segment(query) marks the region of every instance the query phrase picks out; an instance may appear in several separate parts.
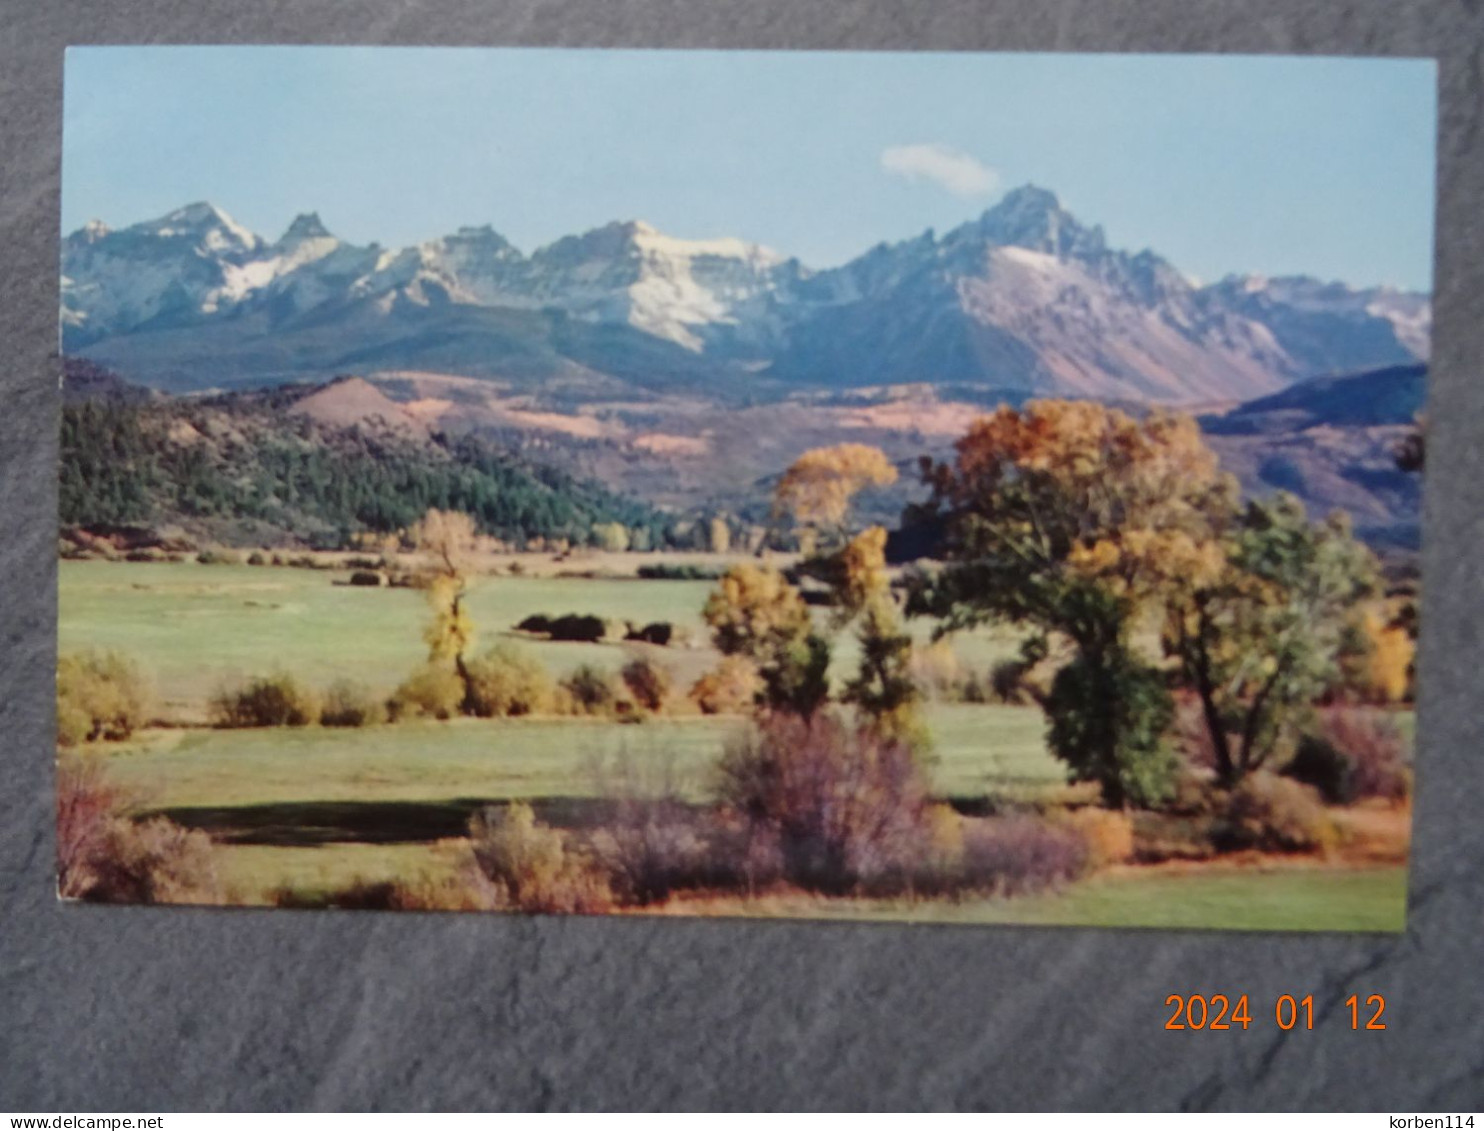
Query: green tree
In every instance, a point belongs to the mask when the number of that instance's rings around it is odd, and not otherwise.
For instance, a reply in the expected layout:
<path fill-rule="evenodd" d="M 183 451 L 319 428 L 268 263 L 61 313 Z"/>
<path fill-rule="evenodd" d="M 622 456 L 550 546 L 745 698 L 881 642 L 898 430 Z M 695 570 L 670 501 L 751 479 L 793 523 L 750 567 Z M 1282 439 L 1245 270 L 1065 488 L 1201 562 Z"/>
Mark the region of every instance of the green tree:
<path fill-rule="evenodd" d="M 856 674 L 847 682 L 842 698 L 859 706 L 872 730 L 883 737 L 921 745 L 927 733 L 919 709 L 920 692 L 912 673 L 913 642 L 891 592 L 885 557 L 886 529 L 874 525 L 848 541 L 840 550 L 807 563 L 807 572 L 830 585 L 834 601 L 834 626 L 838 631 L 855 622 L 862 658 Z"/>
<path fill-rule="evenodd" d="M 1189 418 L 1157 411 L 1141 419 L 1092 402 L 1036 401 L 1019 410 L 1004 407 L 976 421 L 959 442 L 952 463 L 924 462 L 924 475 L 933 492 L 922 517 L 945 524 L 947 564 L 939 573 L 918 578 L 908 610 L 941 616 L 945 632 L 1000 618 L 1066 637 L 1076 653 L 1047 700 L 1049 742 L 1075 779 L 1096 781 L 1108 806 L 1158 803 L 1171 790 L 1174 763 L 1164 738 L 1171 712 L 1169 693 L 1131 640 L 1138 613 L 1176 578 L 1208 570 L 1215 555 L 1210 539 L 1212 515 L 1229 509 L 1235 490 Z"/>
<path fill-rule="evenodd" d="M 797 589 L 774 568 L 743 562 L 726 571 L 702 610 L 718 650 L 728 656 L 742 656 L 754 661 L 763 685 L 763 703 L 770 709 L 810 716 L 829 698 L 827 672 L 831 655 L 827 641 L 815 631 L 808 608 Z"/>
<path fill-rule="evenodd" d="M 1377 568 L 1372 554 L 1352 537 L 1347 520 L 1338 514 L 1319 524 L 1309 522 L 1297 498 L 1282 492 L 1269 500 L 1253 501 L 1222 531 L 1220 566 L 1172 588 L 1163 633 L 1164 646 L 1198 696 L 1221 782 L 1229 787 L 1266 763 L 1291 740 L 1312 702 L 1342 678 L 1341 664 L 1352 641 L 1365 639 L 1363 620 L 1367 601 L 1377 590 Z"/>
<path fill-rule="evenodd" d="M 592 528 L 593 542 L 602 550 L 612 553 L 621 553 L 630 549 L 630 531 L 621 522 L 596 523 Z"/>

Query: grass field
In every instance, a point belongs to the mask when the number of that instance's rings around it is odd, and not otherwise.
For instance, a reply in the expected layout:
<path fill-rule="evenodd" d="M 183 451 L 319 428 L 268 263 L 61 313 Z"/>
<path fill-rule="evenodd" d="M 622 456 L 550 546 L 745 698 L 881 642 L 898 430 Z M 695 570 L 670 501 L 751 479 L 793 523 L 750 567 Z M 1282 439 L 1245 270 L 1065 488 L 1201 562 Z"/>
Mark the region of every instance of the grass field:
<path fill-rule="evenodd" d="M 1058 893 L 1006 899 L 919 902 L 820 899 L 805 897 L 764 897 L 749 901 L 698 901 L 692 908 L 680 902 L 669 910 L 768 917 L 885 920 L 911 922 L 1284 931 L 1342 931 L 1397 932 L 1406 927 L 1407 869 L 1394 866 L 1361 869 L 1297 868 L 1207 870 L 1197 874 L 1153 868 L 1126 868 L 1095 876 Z"/>
<path fill-rule="evenodd" d="M 682 791 L 698 799 L 707 793 L 710 771 L 728 737 L 746 725 L 740 718 L 696 717 L 623 725 L 584 719 L 426 721 L 367 728 L 279 728 L 232 730 L 157 730 L 145 732 L 110 755 L 110 777 L 153 807 L 252 805 L 306 800 L 345 802 L 434 801 L 456 798 L 522 798 L 595 795 L 598 790 L 597 764 L 625 752 L 642 766 L 671 768 Z M 977 796 L 999 786 L 1054 787 L 1066 780 L 1062 767 L 1045 751 L 1039 710 L 1021 707 L 937 705 L 928 714 L 935 740 L 934 785 L 944 795 Z"/>
<path fill-rule="evenodd" d="M 59 564 L 60 650 L 90 647 L 120 650 L 139 660 L 154 679 L 167 715 L 185 720 L 203 720 L 208 698 L 225 683 L 283 668 L 320 687 L 347 676 L 387 693 L 426 657 L 422 632 L 429 615 L 423 593 L 415 590 L 363 588 L 332 584 L 349 576 L 346 571 L 199 564 L 64 561 Z M 701 611 L 714 584 L 707 581 L 646 581 L 622 578 L 497 577 L 475 581 L 468 604 L 480 647 L 511 635 L 509 629 L 531 614 L 587 613 L 641 624 L 667 620 L 689 632 L 692 645 L 653 650 L 641 645 L 553 643 L 513 634 L 554 673 L 562 674 L 585 662 L 617 670 L 636 646 L 661 659 L 685 686 L 714 665 L 718 655 L 709 647 Z M 982 672 L 1018 647 L 1013 632 L 989 629 L 957 636 L 953 645 L 962 662 Z M 834 672 L 848 672 L 858 660 L 855 640 L 847 633 L 837 648 Z M 913 628 L 924 639 L 933 626 L 922 622 Z"/>
<path fill-rule="evenodd" d="M 1264 870 L 1248 868 L 1192 873 L 1160 869 L 1121 869 L 1087 879 L 1057 893 L 1016 898 L 918 902 L 825 899 L 801 895 L 681 900 L 666 906 L 663 913 L 839 920 L 865 919 L 910 922 L 1284 931 L 1347 931 L 1396 932 L 1405 928 L 1408 873 L 1402 866 L 1366 868 L 1287 867 Z M 317 847 L 226 846 L 219 850 L 218 870 L 228 891 L 244 903 L 262 902 L 279 885 L 309 893 L 340 891 L 358 881 L 374 883 L 418 876 L 434 879 L 455 875 L 467 857 L 460 842 L 446 841 L 426 844 L 371 845 L 345 844 Z"/>
<path fill-rule="evenodd" d="M 544 819 L 578 826 L 601 802 L 600 766 L 625 757 L 638 766 L 665 770 L 682 793 L 697 802 L 710 796 L 716 759 L 745 719 L 688 715 L 629 725 L 590 719 L 451 720 L 349 729 L 150 729 L 106 750 L 110 778 L 139 805 L 213 833 L 218 871 L 233 902 L 263 902 L 285 885 L 305 893 L 338 891 L 354 883 L 451 876 L 468 862 L 464 833 L 470 813 L 492 800 L 530 799 Z M 427 607 L 420 592 L 334 585 L 346 573 L 289 568 L 63 561 L 60 567 L 60 647 L 117 649 L 137 659 L 157 684 L 167 717 L 200 721 L 212 692 L 241 677 L 282 669 L 321 687 L 346 676 L 387 692 L 424 659 Z M 958 922 L 1305 930 L 1397 930 L 1405 924 L 1405 870 L 1381 860 L 1279 867 L 1114 868 L 1053 894 L 1006 900 L 892 902 L 783 896 L 683 900 L 665 909 L 710 914 Z M 482 579 L 473 591 L 469 609 L 485 644 L 531 613 L 581 612 L 642 623 L 665 619 L 691 631 L 687 647 L 525 643 L 556 674 L 588 661 L 615 670 L 632 648 L 644 648 L 672 669 L 682 686 L 716 662 L 699 613 L 713 583 L 540 577 Z M 1045 749 L 1045 720 L 1037 707 L 929 703 L 932 787 L 939 796 L 1041 798 L 1064 788 L 1065 770 Z M 987 630 L 953 638 L 959 661 L 981 673 L 1018 646 L 1015 633 Z M 854 642 L 846 636 L 836 653 L 836 677 L 855 664 Z M 925 639 L 932 626 L 918 623 L 913 632 Z"/>
<path fill-rule="evenodd" d="M 706 795 L 716 754 L 741 719 L 694 718 L 621 726 L 578 720 L 432 722 L 352 730 L 153 731 L 110 752 L 110 777 L 145 804 L 219 836 L 218 871 L 233 900 L 256 904 L 286 885 L 308 894 L 334 892 L 355 883 L 454 875 L 468 858 L 460 836 L 471 813 L 486 799 L 525 798 L 550 806 L 597 796 L 596 762 L 625 750 L 640 764 L 671 766 L 681 790 L 698 801 Z M 1256 930 L 1400 930 L 1405 924 L 1406 870 L 1392 866 L 1353 868 L 1287 866 L 1193 872 L 1162 868 L 1122 869 L 1092 877 L 1060 893 L 1015 899 L 917 903 L 823 900 L 800 896 L 682 902 L 668 909 L 708 914 L 976 923 L 1221 928 Z M 972 797 L 989 789 L 1053 790 L 1063 779 L 1061 767 L 1043 750 L 1039 712 L 1029 708 L 938 706 L 931 711 L 938 747 L 933 783 L 941 793 Z M 351 838 L 394 837 L 390 844 Z"/>

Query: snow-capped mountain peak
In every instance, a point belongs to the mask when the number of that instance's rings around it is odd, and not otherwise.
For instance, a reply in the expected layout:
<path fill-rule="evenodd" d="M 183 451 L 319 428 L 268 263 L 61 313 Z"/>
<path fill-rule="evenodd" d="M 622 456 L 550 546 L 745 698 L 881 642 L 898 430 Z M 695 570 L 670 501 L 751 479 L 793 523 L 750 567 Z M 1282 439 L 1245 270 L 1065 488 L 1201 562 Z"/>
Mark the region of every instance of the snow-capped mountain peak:
<path fill-rule="evenodd" d="M 306 212 L 296 216 L 277 243 L 277 246 L 282 248 L 296 246 L 309 240 L 326 239 L 335 239 L 326 227 L 317 212 Z"/>
<path fill-rule="evenodd" d="M 694 352 L 704 352 L 708 342 L 718 338 L 762 338 L 777 330 L 764 309 L 782 281 L 791 276 L 790 261 L 770 249 L 735 238 L 685 239 L 669 236 L 643 220 L 614 222 L 580 235 L 565 237 L 533 253 L 528 265 L 532 294 L 546 304 L 558 304 L 575 316 L 588 321 L 625 323 Z"/>
<path fill-rule="evenodd" d="M 933 382 L 1029 393 L 1180 402 L 1249 399 L 1308 376 L 1415 362 L 1428 354 L 1429 296 L 1295 278 L 1234 277 L 1203 287 L 1154 252 L 1109 249 L 1101 226 L 1083 224 L 1050 190 L 1026 184 L 952 231 L 878 245 L 841 267 L 814 272 L 771 249 L 723 233 L 685 239 L 633 218 L 561 238 L 526 256 L 491 226 L 470 227 L 399 250 L 338 240 L 312 211 L 296 217 L 276 243 L 268 243 L 205 201 L 117 231 L 96 220 L 63 240 L 62 314 L 64 347 L 143 376 L 163 371 L 171 382 L 190 365 L 210 367 L 245 342 L 236 371 L 252 373 L 253 358 L 278 358 L 261 380 L 395 357 L 397 367 L 500 373 L 550 365 L 646 380 L 650 364 L 660 362 L 668 382 L 714 379 L 720 365 L 748 379 L 763 373 L 773 387 Z M 601 334 L 552 332 L 543 310 L 605 329 Z"/>
<path fill-rule="evenodd" d="M 223 210 L 208 202 L 200 201 L 174 210 L 158 220 L 137 225 L 130 229 L 142 235 L 198 241 L 203 250 L 217 253 L 252 252 L 264 243 L 257 235 L 239 223 Z"/>
<path fill-rule="evenodd" d="M 1015 246 L 1060 257 L 1090 257 L 1101 253 L 1107 248 L 1101 226 L 1086 227 L 1064 208 L 1056 194 L 1040 187 L 1028 184 L 1013 190 L 978 219 L 960 230 L 1002 246 Z"/>

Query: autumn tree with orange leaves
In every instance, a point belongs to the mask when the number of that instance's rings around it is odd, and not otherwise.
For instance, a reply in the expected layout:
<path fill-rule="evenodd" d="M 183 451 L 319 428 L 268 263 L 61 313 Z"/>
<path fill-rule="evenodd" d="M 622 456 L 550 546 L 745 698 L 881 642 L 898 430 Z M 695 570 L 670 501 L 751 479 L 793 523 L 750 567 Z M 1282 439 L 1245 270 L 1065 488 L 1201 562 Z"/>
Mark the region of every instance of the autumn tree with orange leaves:
<path fill-rule="evenodd" d="M 1097 403 L 1043 400 L 1016 409 L 1004 407 L 974 422 L 948 463 L 923 460 L 923 475 L 933 494 L 915 517 L 945 523 L 947 566 L 917 580 L 910 609 L 942 617 L 946 631 L 1000 619 L 1063 635 L 1075 646 L 1075 658 L 1058 673 L 1046 703 L 1051 749 L 1068 764 L 1072 779 L 1098 782 L 1106 805 L 1154 804 L 1169 794 L 1176 761 L 1165 740 L 1173 707 L 1161 674 L 1132 645 L 1133 626 L 1142 605 L 1172 581 L 1218 570 L 1224 560 L 1211 538 L 1211 516 L 1233 507 L 1236 491 L 1190 418 L 1157 410 L 1141 420 Z"/>

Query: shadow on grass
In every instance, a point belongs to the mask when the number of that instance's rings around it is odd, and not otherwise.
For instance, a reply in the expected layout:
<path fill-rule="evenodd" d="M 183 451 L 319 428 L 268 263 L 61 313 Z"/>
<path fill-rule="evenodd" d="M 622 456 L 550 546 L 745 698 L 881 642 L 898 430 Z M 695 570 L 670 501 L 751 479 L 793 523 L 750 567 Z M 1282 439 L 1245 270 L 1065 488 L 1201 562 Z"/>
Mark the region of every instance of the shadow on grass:
<path fill-rule="evenodd" d="M 292 847 L 354 842 L 374 844 L 421 843 L 465 835 L 471 816 L 484 806 L 503 804 L 505 799 L 462 798 L 434 801 L 315 801 L 272 803 L 224 807 L 178 807 L 159 810 L 144 816 L 161 815 L 186 828 L 202 830 L 222 844 Z M 540 820 L 549 825 L 567 829 L 590 829 L 608 822 L 612 816 L 615 802 L 602 798 L 552 797 L 528 800 Z"/>

